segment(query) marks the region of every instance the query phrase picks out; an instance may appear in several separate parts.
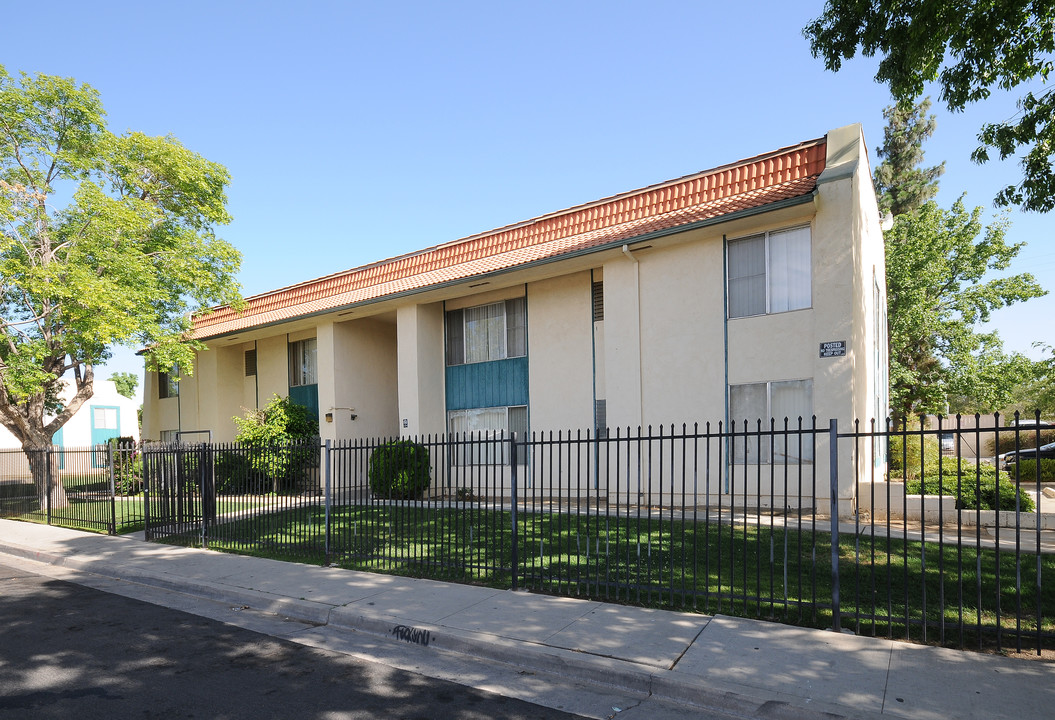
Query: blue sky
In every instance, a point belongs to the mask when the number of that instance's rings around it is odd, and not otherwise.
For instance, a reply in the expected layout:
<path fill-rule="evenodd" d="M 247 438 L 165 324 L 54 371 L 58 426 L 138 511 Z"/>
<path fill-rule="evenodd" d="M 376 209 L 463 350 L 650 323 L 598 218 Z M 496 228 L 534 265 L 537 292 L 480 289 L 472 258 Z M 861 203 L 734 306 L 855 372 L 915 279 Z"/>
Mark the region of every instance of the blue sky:
<path fill-rule="evenodd" d="M 835 75 L 812 57 L 800 29 L 823 9 L 821 0 L 794 3 L 590 2 L 262 2 L 73 2 L 58 0 L 35 8 L 10 2 L 0 61 L 9 71 L 66 75 L 99 89 L 113 130 L 168 134 L 232 172 L 228 206 L 235 220 L 219 232 L 245 255 L 240 276 L 244 294 L 255 294 L 712 167 L 813 138 L 850 122 L 862 122 L 874 166 L 889 93 L 873 81 L 875 59 L 856 59 Z M 1014 161 L 977 166 L 968 159 L 981 123 L 1009 118 L 1015 112 L 1012 95 L 952 115 L 936 102 L 938 133 L 925 147 L 928 163 L 947 162 L 939 202 L 948 207 L 961 193 L 992 215 L 992 197 L 1020 170 Z M 1014 212 L 1010 238 L 1029 243 L 1013 269 L 1033 272 L 1045 287 L 1055 291 L 1054 217 Z M 1054 344 L 1055 295 L 999 312 L 994 319 L 1008 348 L 1032 354 L 1034 340 Z M 143 371 L 138 359 L 123 350 L 98 375 L 107 378 L 112 370 Z"/>

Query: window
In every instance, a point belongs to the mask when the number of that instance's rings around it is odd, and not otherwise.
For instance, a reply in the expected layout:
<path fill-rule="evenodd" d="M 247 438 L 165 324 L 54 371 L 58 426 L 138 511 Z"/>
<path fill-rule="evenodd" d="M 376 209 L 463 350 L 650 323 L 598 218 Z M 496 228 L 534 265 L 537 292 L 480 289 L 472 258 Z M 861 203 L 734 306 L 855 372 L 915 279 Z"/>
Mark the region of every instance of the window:
<path fill-rule="evenodd" d="M 173 364 L 170 370 L 166 372 L 158 372 L 159 384 L 159 399 L 171 398 L 175 398 L 179 396 L 179 369 L 178 364 Z"/>
<path fill-rule="evenodd" d="M 257 376 L 257 350 L 255 349 L 245 351 L 244 356 L 244 371 L 245 377 Z"/>
<path fill-rule="evenodd" d="M 101 407 L 93 406 L 93 426 L 95 429 L 118 430 L 118 408 L 114 407 Z"/>
<path fill-rule="evenodd" d="M 516 433 L 518 437 L 526 436 L 528 429 L 526 406 L 478 408 L 448 412 L 448 419 L 451 436 L 455 441 L 455 446 L 452 452 L 453 465 L 508 464 L 508 443 L 500 438 L 508 439 L 511 433 Z M 467 442 L 457 442 L 463 439 Z"/>
<path fill-rule="evenodd" d="M 526 298 L 521 297 L 500 302 L 457 310 L 449 311 L 446 317 L 446 354 L 448 366 L 491 361 L 526 356 Z"/>
<path fill-rule="evenodd" d="M 728 272 L 728 312 L 730 318 L 744 317 L 791 311 L 810 307 L 812 303 L 811 288 L 811 236 L 809 227 L 800 227 L 729 241 L 727 250 Z"/>
<path fill-rule="evenodd" d="M 164 443 L 174 443 L 178 441 L 178 430 L 162 430 L 160 434 L 160 441 Z"/>
<path fill-rule="evenodd" d="M 317 384 L 317 338 L 311 338 L 289 343 L 289 387 L 295 387 Z"/>
<path fill-rule="evenodd" d="M 798 421 L 801 416 L 803 428 L 812 427 L 812 379 L 802 380 L 734 385 L 729 387 L 731 428 L 735 432 L 743 432 L 746 420 L 748 437 L 734 437 L 732 456 L 734 462 L 782 463 L 786 461 L 813 461 L 813 438 L 807 434 L 798 435 L 789 432 L 798 428 Z M 777 433 L 773 436 L 772 453 L 768 430 L 771 417 Z M 761 418 L 763 433 L 760 437 L 751 435 L 757 428 Z M 789 433 L 786 437 L 782 433 L 786 417 Z"/>

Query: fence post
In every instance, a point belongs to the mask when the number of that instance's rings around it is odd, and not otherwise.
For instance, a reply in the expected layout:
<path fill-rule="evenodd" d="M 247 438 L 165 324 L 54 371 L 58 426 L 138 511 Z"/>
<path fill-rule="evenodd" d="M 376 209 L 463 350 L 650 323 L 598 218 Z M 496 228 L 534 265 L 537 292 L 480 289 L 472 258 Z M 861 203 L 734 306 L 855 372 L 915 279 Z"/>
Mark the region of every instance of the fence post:
<path fill-rule="evenodd" d="M 116 499 L 115 476 L 115 449 L 113 444 L 107 441 L 107 461 L 109 476 L 110 508 L 110 514 L 109 535 L 116 535 Z"/>
<path fill-rule="evenodd" d="M 325 528 L 324 547 L 325 565 L 330 565 L 331 561 L 331 520 L 332 498 L 331 453 L 331 440 L 326 438 L 324 446 L 323 459 L 325 469 L 324 470 L 324 518 Z"/>
<path fill-rule="evenodd" d="M 518 590 L 519 563 L 518 552 L 518 466 L 516 432 L 510 436 L 511 499 L 511 544 L 512 590 Z"/>
<path fill-rule="evenodd" d="M 141 451 L 142 493 L 143 498 L 142 505 L 144 528 L 144 538 L 148 541 L 152 539 L 152 534 L 150 508 L 150 484 L 151 480 L 150 473 L 152 469 L 150 462 L 151 458 L 145 445 L 141 445 Z"/>
<path fill-rule="evenodd" d="M 51 471 L 52 459 L 52 449 L 48 447 L 41 450 L 44 462 L 45 484 L 45 513 L 48 526 L 52 524 L 52 496 L 53 480 Z"/>
<path fill-rule="evenodd" d="M 832 593 L 833 631 L 841 633 L 840 575 L 839 570 L 839 521 L 838 502 L 839 480 L 838 426 L 837 419 L 832 418 L 830 422 L 829 436 L 830 490 L 831 553 L 832 571 Z"/>

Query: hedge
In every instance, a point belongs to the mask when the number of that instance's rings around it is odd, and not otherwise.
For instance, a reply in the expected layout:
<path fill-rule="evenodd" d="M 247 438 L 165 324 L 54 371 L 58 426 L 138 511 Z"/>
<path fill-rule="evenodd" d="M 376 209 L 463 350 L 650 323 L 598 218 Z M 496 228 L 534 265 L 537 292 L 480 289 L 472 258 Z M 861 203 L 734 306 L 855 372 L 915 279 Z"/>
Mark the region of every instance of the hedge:
<path fill-rule="evenodd" d="M 1024 459 L 1017 463 L 1017 471 L 1014 469 L 1009 470 L 1009 474 L 1013 479 L 1017 476 L 1019 483 L 1032 482 L 1036 482 L 1037 463 L 1037 459 Z M 1040 459 L 1041 482 L 1055 482 L 1055 459 Z"/>
<path fill-rule="evenodd" d="M 906 490 L 907 494 L 951 495 L 957 497 L 957 508 L 976 510 L 997 510 L 1014 511 L 1016 507 L 1016 495 L 1018 495 L 1018 506 L 1022 511 L 1031 512 L 1036 508 L 1034 502 L 1028 494 L 1017 488 L 1005 472 L 998 472 L 990 465 L 965 464 L 958 476 L 954 460 L 943 466 L 940 475 L 936 464 L 925 466 L 923 478 L 906 480 Z M 999 508 L 997 508 L 997 487 L 999 477 Z"/>

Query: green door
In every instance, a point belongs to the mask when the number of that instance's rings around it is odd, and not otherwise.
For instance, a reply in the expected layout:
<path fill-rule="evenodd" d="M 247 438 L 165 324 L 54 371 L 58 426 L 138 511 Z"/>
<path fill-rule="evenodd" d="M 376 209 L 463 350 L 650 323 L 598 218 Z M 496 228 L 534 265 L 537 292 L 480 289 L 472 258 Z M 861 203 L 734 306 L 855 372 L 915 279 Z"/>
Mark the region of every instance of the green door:
<path fill-rule="evenodd" d="M 120 408 L 115 406 L 91 406 L 91 442 L 94 449 L 92 456 L 93 467 L 100 468 L 106 466 L 107 462 L 106 445 L 109 439 L 119 437 L 119 425 Z"/>

